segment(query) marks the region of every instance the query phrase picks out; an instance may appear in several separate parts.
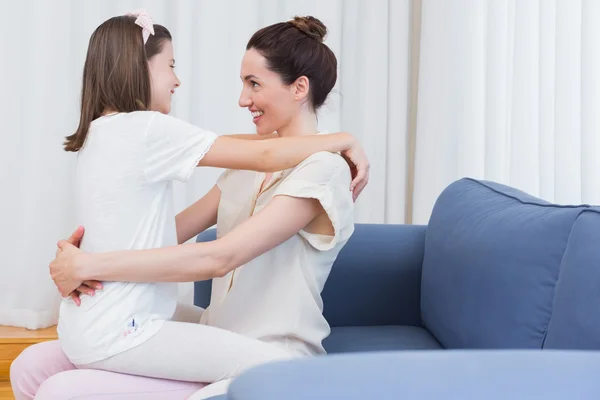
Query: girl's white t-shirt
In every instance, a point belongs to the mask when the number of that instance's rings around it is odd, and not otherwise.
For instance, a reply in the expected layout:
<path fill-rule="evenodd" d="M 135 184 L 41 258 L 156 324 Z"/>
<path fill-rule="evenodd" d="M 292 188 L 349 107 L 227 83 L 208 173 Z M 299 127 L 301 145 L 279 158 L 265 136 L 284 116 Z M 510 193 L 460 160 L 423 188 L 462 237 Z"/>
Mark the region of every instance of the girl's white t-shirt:
<path fill-rule="evenodd" d="M 293 356 L 306 356 L 326 353 L 321 343 L 330 333 L 330 328 L 323 314 L 323 305 L 321 294 L 334 262 L 339 252 L 354 232 L 354 205 L 350 189 L 351 175 L 347 163 L 340 155 L 326 152 L 312 154 L 295 168 L 273 174 L 272 180 L 258 193 L 266 174 L 250 171 L 226 170 L 218 180 L 221 196 L 218 213 L 217 236 L 221 238 L 241 223 L 260 211 L 276 196 L 317 199 L 334 227 L 334 235 L 319 235 L 302 230 L 281 244 L 221 278 L 213 279 L 210 305 L 202 315 L 201 323 L 239 333 L 280 347 Z"/>
<path fill-rule="evenodd" d="M 101 117 L 92 122 L 84 146 L 78 153 L 75 183 L 77 223 L 86 227 L 81 249 L 92 253 L 131 249 L 146 249 L 177 245 L 173 196 L 173 181 L 187 181 L 198 163 L 209 150 L 217 135 L 172 117 L 157 112 L 142 111 Z M 58 333 L 62 348 L 70 360 L 78 366 L 102 360 L 141 344 L 157 332 L 165 320 L 172 318 L 177 302 L 177 283 L 137 283 L 103 282 L 104 288 L 92 296 L 83 296 L 79 307 L 69 298 L 63 300 L 60 307 Z"/>

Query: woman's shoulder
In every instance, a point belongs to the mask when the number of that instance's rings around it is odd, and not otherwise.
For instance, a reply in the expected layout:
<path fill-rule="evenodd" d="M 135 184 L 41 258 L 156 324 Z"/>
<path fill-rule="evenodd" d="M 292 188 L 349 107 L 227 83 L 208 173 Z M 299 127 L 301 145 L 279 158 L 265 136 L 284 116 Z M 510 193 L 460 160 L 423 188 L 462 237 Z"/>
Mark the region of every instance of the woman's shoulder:
<path fill-rule="evenodd" d="M 345 161 L 342 156 L 338 153 L 334 153 L 326 151 L 320 151 L 313 154 L 306 158 L 302 163 L 319 163 L 325 165 L 332 165 L 330 166 L 339 165 L 347 165 Z"/>
<path fill-rule="evenodd" d="M 304 179 L 335 183 L 336 182 L 344 182 L 351 178 L 349 165 L 341 155 L 337 153 L 323 151 L 315 153 L 308 157 L 291 170 L 290 176 L 300 176 Z"/>

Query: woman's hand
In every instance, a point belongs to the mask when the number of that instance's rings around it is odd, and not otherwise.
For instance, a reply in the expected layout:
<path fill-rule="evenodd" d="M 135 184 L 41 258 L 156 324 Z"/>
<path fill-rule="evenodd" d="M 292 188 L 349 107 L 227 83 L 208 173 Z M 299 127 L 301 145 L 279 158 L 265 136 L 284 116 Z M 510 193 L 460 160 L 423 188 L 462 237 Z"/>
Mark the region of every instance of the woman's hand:
<path fill-rule="evenodd" d="M 87 255 L 66 240 L 62 240 L 58 242 L 59 250 L 56 255 L 55 259 L 51 262 L 49 266 L 51 278 L 52 278 L 60 293 L 63 297 L 67 297 L 81 285 L 82 285 L 83 281 L 77 278 L 77 274 L 79 259 L 79 257 Z"/>
<path fill-rule="evenodd" d="M 70 296 L 78 307 L 81 305 L 81 301 L 80 297 L 82 293 L 83 294 L 91 296 L 95 296 L 95 291 L 104 288 L 100 282 L 91 280 L 93 281 L 83 281 L 82 283 L 75 291 L 71 292 Z"/>
<path fill-rule="evenodd" d="M 95 290 L 99 290 L 102 289 L 102 284 L 97 281 L 84 281 L 76 290 L 70 293 L 70 296 L 78 307 L 81 303 L 80 294 L 86 294 L 92 297 L 95 293 Z M 79 248 L 82 239 L 85 231 L 83 226 L 78 226 L 71 236 L 66 240 L 71 244 Z M 56 258 L 63 251 L 59 248 L 56 253 Z"/>
<path fill-rule="evenodd" d="M 350 167 L 353 179 L 351 185 L 351 189 L 353 193 L 353 200 L 356 201 L 356 200 L 368 183 L 370 168 L 370 163 L 362 146 L 356 141 L 352 148 L 341 152 L 342 157 L 347 161 Z"/>

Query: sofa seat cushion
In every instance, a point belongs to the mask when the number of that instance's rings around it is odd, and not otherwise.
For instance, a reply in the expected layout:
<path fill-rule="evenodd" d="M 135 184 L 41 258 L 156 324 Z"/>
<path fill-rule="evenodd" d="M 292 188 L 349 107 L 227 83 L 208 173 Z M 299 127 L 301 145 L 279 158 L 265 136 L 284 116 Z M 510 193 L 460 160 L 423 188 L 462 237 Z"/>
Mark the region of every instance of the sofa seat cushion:
<path fill-rule="evenodd" d="M 390 326 L 339 327 L 333 328 L 329 337 L 325 339 L 323 343 L 326 350 L 329 354 L 353 352 L 387 351 L 398 350 L 441 349 L 441 347 L 437 340 L 422 327 L 392 325 Z"/>

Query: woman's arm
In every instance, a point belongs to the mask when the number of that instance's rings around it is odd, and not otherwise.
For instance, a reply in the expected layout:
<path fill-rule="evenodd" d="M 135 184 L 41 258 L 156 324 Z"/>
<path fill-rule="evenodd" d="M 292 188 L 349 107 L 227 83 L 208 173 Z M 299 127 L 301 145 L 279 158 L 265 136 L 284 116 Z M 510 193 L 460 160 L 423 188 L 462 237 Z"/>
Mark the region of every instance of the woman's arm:
<path fill-rule="evenodd" d="M 216 224 L 217 220 L 217 215 L 221 192 L 216 184 L 207 194 L 190 206 L 181 212 L 176 217 L 176 226 L 178 242 L 180 244 L 184 243 L 201 232 Z M 102 289 L 102 284 L 94 280 L 85 281 L 74 291 L 69 294 L 77 306 L 81 305 L 80 294 L 94 295 L 96 290 Z M 67 241 L 67 242 L 78 248 L 84 233 L 84 228 L 79 226 Z M 60 250 L 56 253 L 59 254 Z"/>
<path fill-rule="evenodd" d="M 206 195 L 184 210 L 179 213 L 176 217 L 176 226 L 178 242 L 180 244 L 184 243 L 195 236 L 217 223 L 217 215 L 221 194 L 219 187 L 216 184 Z"/>
<path fill-rule="evenodd" d="M 317 200 L 284 196 L 276 196 L 265 208 L 239 225 L 224 237 L 212 242 L 188 244 L 157 249 L 119 251 L 96 254 L 85 253 L 64 240 L 59 242 L 60 252 L 50 266 L 51 276 L 63 296 L 68 296 L 83 280 L 146 282 L 183 282 L 205 280 L 222 276 L 284 242 L 302 229 L 323 211 Z"/>

